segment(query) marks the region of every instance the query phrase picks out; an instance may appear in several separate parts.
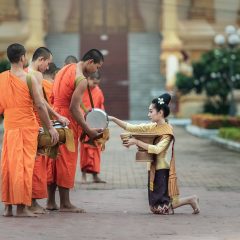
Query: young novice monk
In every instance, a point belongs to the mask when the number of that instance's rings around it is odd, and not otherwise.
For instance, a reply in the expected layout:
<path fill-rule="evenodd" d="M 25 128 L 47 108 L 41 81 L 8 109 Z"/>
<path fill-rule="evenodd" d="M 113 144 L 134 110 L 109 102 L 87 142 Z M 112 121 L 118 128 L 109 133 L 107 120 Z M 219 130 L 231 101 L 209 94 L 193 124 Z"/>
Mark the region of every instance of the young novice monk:
<path fill-rule="evenodd" d="M 148 151 L 148 153 L 155 155 L 154 161 L 148 165 L 148 194 L 150 210 L 155 214 L 173 214 L 173 209 L 177 208 L 184 205 L 190 205 L 193 209 L 193 214 L 198 214 L 200 210 L 197 196 L 192 196 L 183 198 L 179 198 L 179 193 L 176 179 L 174 155 L 173 154 L 169 163 L 166 156 L 167 155 L 167 151 L 171 143 L 174 143 L 173 127 L 165 121 L 170 112 L 169 104 L 171 97 L 167 92 L 159 97 L 152 100 L 152 102 L 149 107 L 149 111 L 148 116 L 152 122 L 148 124 L 133 125 L 111 116 L 108 119 L 112 121 L 129 132 L 142 133 L 152 133 L 160 135 L 160 141 L 155 145 L 148 144 L 134 138 L 129 138 L 123 145 L 127 147 L 134 145 L 138 146 Z"/>
<path fill-rule="evenodd" d="M 92 174 L 94 183 L 107 183 L 99 177 L 100 170 L 101 154 L 102 148 L 100 145 L 96 146 L 90 145 L 91 144 L 80 143 L 80 166 L 82 173 L 82 183 L 87 183 L 87 175 L 85 174 L 89 173 Z M 88 82 L 94 105 L 95 108 L 98 108 L 104 110 L 104 96 L 102 91 L 99 86 L 100 81 L 101 77 L 99 72 L 97 70 L 97 72 L 90 74 L 88 78 Z M 82 98 L 82 102 L 81 106 L 84 111 L 87 112 L 92 108 L 88 90 L 85 90 L 85 91 Z"/>

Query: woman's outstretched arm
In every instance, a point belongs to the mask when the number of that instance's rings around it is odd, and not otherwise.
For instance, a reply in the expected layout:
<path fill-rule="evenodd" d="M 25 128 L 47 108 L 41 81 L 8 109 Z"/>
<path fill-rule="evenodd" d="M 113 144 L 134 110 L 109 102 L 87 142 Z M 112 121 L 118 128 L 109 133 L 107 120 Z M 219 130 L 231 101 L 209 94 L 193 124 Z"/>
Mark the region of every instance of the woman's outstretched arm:
<path fill-rule="evenodd" d="M 156 123 L 147 123 L 135 124 L 131 124 L 121 120 L 115 117 L 111 116 L 108 116 L 109 120 L 114 122 L 118 125 L 125 130 L 129 132 L 141 133 L 148 132 L 152 132 L 152 130 L 156 125 Z"/>
<path fill-rule="evenodd" d="M 120 127 L 124 129 L 126 129 L 127 123 L 128 122 L 125 122 L 115 117 L 111 116 L 108 117 L 110 121 L 112 121 L 118 125 Z"/>

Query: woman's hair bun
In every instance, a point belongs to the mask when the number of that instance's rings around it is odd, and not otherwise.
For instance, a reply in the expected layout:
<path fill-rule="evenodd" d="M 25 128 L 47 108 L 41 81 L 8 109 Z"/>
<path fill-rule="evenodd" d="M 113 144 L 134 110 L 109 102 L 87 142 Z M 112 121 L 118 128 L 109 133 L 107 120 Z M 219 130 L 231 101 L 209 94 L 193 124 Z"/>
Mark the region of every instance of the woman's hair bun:
<path fill-rule="evenodd" d="M 169 104 L 171 100 L 171 95 L 169 93 L 165 93 L 163 94 L 158 97 L 159 104 L 161 102 L 163 104 L 169 105 Z"/>

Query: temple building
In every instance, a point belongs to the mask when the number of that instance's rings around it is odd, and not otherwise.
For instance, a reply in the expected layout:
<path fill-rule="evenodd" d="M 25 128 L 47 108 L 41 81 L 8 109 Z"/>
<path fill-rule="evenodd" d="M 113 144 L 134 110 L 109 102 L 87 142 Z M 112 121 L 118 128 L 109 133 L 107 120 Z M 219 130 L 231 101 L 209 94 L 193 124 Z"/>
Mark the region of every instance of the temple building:
<path fill-rule="evenodd" d="M 188 0 L 61 0 L 0 0 L 0 58 L 5 57 L 7 46 L 14 42 L 21 43 L 26 47 L 29 57 L 37 47 L 46 46 L 53 52 L 54 62 L 61 68 L 67 55 L 73 55 L 79 58 L 90 48 L 99 48 L 105 56 L 105 62 L 102 69 L 102 79 L 101 86 L 104 91 L 106 110 L 109 114 L 117 116 L 123 119 L 140 120 L 146 119 L 148 106 L 152 98 L 156 97 L 165 91 L 175 92 L 175 75 L 181 68 L 185 71 L 191 71 L 191 61 L 196 60 L 206 51 L 214 47 L 213 40 L 215 35 L 223 32 L 226 25 L 238 26 L 239 18 L 240 2 L 235 0 L 210 0 L 206 1 Z M 193 93 L 179 98 L 176 116 L 183 117 L 188 117 L 193 113 L 201 111 L 205 96 Z M 184 52 L 189 56 L 189 63 L 184 60 Z"/>

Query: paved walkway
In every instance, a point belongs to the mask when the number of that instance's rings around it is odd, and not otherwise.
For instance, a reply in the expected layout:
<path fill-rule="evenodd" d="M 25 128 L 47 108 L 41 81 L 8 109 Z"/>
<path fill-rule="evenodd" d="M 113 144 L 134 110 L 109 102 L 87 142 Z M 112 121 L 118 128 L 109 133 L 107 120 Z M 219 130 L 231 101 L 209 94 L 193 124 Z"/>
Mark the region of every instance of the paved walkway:
<path fill-rule="evenodd" d="M 71 192 L 73 203 L 88 210 L 86 214 L 50 213 L 35 219 L 21 219 L 0 217 L 0 240 L 15 239 L 23 240 L 34 239 L 88 239 L 110 240 L 134 239 L 143 240 L 147 239 L 180 240 L 214 240 L 218 239 L 231 240 L 240 240 L 240 235 L 240 154 L 223 149 L 211 144 L 209 140 L 197 138 L 188 134 L 183 128 L 175 127 L 176 140 L 176 160 L 181 192 L 182 196 L 196 194 L 200 196 L 201 215 L 192 215 L 190 207 L 186 206 L 176 210 L 174 216 L 159 216 L 150 214 L 148 208 L 146 182 L 146 166 L 142 163 L 135 163 L 134 158 L 136 148 L 126 149 L 122 147 L 119 135 L 122 131 L 118 128 L 110 125 L 111 137 L 102 156 L 102 171 L 101 176 L 108 184 L 90 184 L 84 185 L 80 184 L 80 172 L 77 172 L 75 188 Z M 0 210 L 4 210 L 2 204 Z"/>
<path fill-rule="evenodd" d="M 180 186 L 189 187 L 204 187 L 210 190 L 224 189 L 231 190 L 240 190 L 240 183 L 239 179 L 240 175 L 240 154 L 226 150 L 214 145 L 208 140 L 195 137 L 188 134 L 183 128 L 175 127 L 176 143 L 175 151 L 177 170 L 178 173 Z M 84 189 L 115 189 L 138 188 L 145 188 L 147 179 L 146 164 L 142 163 L 136 163 L 134 159 L 135 159 L 136 148 L 134 147 L 127 149 L 121 146 L 121 141 L 119 136 L 122 130 L 112 125 L 111 130 L 111 139 L 106 146 L 106 150 L 102 155 L 102 167 L 101 174 L 102 178 L 106 180 L 109 184 L 103 184 L 79 185 L 80 181 L 80 175 L 79 170 L 77 175 L 76 182 L 77 187 Z"/>

